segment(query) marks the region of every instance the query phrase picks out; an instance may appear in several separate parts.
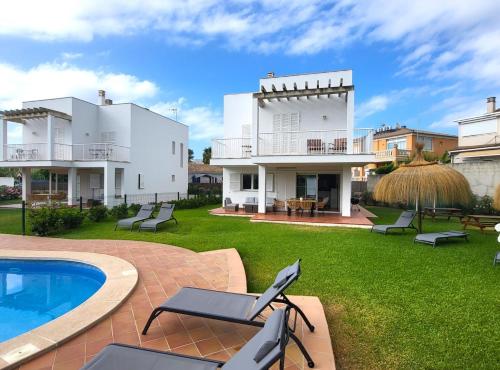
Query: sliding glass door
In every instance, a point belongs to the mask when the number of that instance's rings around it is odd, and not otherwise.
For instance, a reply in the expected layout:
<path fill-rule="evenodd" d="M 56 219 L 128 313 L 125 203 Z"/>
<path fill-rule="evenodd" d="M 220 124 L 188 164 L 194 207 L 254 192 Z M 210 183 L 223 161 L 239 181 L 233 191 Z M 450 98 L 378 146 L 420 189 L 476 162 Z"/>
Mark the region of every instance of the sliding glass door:
<path fill-rule="evenodd" d="M 317 175 L 299 175 L 298 173 L 296 180 L 296 192 L 297 198 L 313 199 L 317 199 Z"/>

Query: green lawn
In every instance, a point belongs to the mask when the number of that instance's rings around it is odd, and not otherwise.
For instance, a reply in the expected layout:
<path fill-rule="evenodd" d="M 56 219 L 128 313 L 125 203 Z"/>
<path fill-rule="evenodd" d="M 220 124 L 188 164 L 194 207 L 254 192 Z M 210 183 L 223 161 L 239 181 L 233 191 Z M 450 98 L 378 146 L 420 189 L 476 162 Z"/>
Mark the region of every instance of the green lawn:
<path fill-rule="evenodd" d="M 492 263 L 494 252 L 500 249 L 494 231 L 485 232 L 471 231 L 470 243 L 460 242 L 448 243 L 434 249 L 430 246 L 412 243 L 414 231 L 385 236 L 358 229 L 311 227 L 253 223 L 244 218 L 209 216 L 206 209 L 176 211 L 180 226 L 170 224 L 157 234 L 122 231 L 113 232 L 113 220 L 98 224 L 86 222 L 82 228 L 59 236 L 67 238 L 101 238 L 143 240 L 170 244 L 201 251 L 232 247 L 238 248 L 247 272 L 249 291 L 261 292 L 269 285 L 278 270 L 298 258 L 303 258 L 303 274 L 299 282 L 290 289 L 289 294 L 315 295 L 320 297 L 326 311 L 339 368 L 388 369 L 443 368 L 450 369 L 497 368 L 500 361 L 500 266 L 493 268 Z M 20 210 L 0 210 L 0 232 L 20 233 Z M 424 222 L 425 231 L 459 229 L 460 225 L 455 221 L 436 220 Z M 393 222 L 401 211 L 375 207 L 369 209 L 378 215 L 377 223 Z"/>

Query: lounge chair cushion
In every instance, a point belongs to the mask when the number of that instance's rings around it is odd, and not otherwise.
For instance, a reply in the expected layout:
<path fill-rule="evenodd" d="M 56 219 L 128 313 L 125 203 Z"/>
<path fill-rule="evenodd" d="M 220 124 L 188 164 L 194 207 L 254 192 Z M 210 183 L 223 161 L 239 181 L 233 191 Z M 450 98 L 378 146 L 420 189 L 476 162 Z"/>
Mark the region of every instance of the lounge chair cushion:
<path fill-rule="evenodd" d="M 218 368 L 218 365 L 214 363 L 196 359 L 178 356 L 160 351 L 148 350 L 130 346 L 112 344 L 107 346 L 82 368 L 82 370 L 161 370 L 165 369 L 174 370 L 214 370 Z"/>
<path fill-rule="evenodd" d="M 265 326 L 266 330 L 263 331 L 261 340 L 261 344 L 258 349 L 254 356 L 254 361 L 259 362 L 267 356 L 273 348 L 274 348 L 278 345 L 281 335 L 281 328 L 283 321 L 281 315 L 271 315 L 266 322 Z"/>
<path fill-rule="evenodd" d="M 256 296 L 195 288 L 183 287 L 176 294 L 166 301 L 160 306 L 170 311 L 179 312 L 189 312 L 198 315 L 211 315 L 233 319 L 246 319 L 257 298 Z"/>
<path fill-rule="evenodd" d="M 294 263 L 293 265 L 288 266 L 280 271 L 277 275 L 273 285 L 274 288 L 278 288 L 285 284 L 290 277 L 296 273 L 297 273 L 297 269 L 300 268 L 298 264 Z"/>

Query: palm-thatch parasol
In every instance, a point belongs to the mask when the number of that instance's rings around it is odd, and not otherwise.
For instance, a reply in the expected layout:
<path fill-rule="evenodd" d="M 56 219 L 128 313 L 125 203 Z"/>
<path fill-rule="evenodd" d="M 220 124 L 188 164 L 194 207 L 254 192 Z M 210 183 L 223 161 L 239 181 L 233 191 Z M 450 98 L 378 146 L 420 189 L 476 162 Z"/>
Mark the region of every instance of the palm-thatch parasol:
<path fill-rule="evenodd" d="M 496 188 L 493 205 L 493 208 L 497 209 L 495 210 L 500 210 L 500 183 Z"/>
<path fill-rule="evenodd" d="M 436 202 L 448 204 L 457 204 L 468 205 L 472 197 L 470 186 L 466 178 L 459 172 L 447 166 L 440 164 L 436 161 L 430 162 L 425 160 L 422 152 L 424 144 L 416 143 L 416 154 L 414 158 L 410 163 L 401 165 L 399 168 L 384 176 L 377 184 L 374 190 L 374 199 L 389 203 L 402 203 L 406 204 L 414 202 L 418 213 L 418 228 L 420 233 L 422 231 L 421 208 L 423 204 L 436 204 Z"/>

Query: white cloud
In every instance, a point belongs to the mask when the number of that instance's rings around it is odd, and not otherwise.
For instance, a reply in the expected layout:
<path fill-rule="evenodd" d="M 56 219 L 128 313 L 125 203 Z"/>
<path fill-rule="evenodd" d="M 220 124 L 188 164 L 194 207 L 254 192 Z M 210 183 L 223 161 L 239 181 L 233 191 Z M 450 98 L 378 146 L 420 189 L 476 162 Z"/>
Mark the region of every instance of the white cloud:
<path fill-rule="evenodd" d="M 356 109 L 356 120 L 362 120 L 376 113 L 386 110 L 390 103 L 390 97 L 383 95 L 378 95 L 372 97 L 366 101 L 360 104 Z"/>
<path fill-rule="evenodd" d="M 190 128 L 190 140 L 205 140 L 223 136 L 223 119 L 221 111 L 210 106 L 190 106 L 186 98 L 180 98 L 176 101 L 156 103 L 150 107 L 151 110 L 172 118 L 175 118 L 175 112 L 171 109 L 177 109 L 178 119 L 182 123 L 187 124 Z"/>
<path fill-rule="evenodd" d="M 8 64 L 0 64 L 0 109 L 19 108 L 22 101 L 68 96 L 75 96 L 92 102 L 96 101 L 97 89 L 104 89 L 113 100 L 117 102 L 142 101 L 154 97 L 159 90 L 156 84 L 147 80 L 142 80 L 135 76 L 126 74 L 114 73 L 79 68 L 66 63 L 48 63 L 39 65 L 29 69 L 24 69 Z"/>
<path fill-rule="evenodd" d="M 452 97 L 441 102 L 441 107 L 437 106 L 434 108 L 448 112 L 439 119 L 430 124 L 431 128 L 439 129 L 456 128 L 457 126 L 456 120 L 458 119 L 480 115 L 486 113 L 486 105 L 485 100 L 478 100 L 471 97 Z"/>

